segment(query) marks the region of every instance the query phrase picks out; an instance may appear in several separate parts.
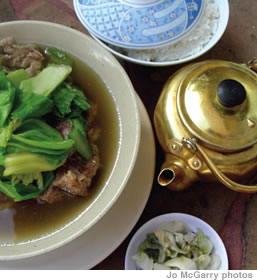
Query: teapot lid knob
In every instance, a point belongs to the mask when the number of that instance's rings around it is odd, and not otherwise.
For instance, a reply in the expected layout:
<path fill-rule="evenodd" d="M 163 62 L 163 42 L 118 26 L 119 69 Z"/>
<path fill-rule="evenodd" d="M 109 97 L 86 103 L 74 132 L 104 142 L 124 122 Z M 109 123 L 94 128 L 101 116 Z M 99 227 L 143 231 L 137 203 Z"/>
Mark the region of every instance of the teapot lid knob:
<path fill-rule="evenodd" d="M 186 66 L 176 75 L 174 80 L 171 78 L 168 85 L 165 89 L 171 93 L 166 100 L 170 102 L 176 102 L 177 113 L 185 128 L 189 133 L 188 135 L 197 139 L 206 147 L 215 151 L 228 152 L 240 151 L 257 144 L 257 112 L 256 108 L 257 102 L 257 74 L 246 66 L 235 63 L 217 60 L 208 60 Z M 176 111 L 173 112 L 170 106 L 165 119 L 171 124 L 174 118 L 171 114 L 170 110 L 176 118 Z M 173 101 L 174 95 L 173 91 L 175 91 L 175 97 Z M 174 135 L 172 131 L 169 135 Z"/>
<path fill-rule="evenodd" d="M 226 79 L 219 83 L 217 92 L 219 101 L 225 106 L 228 107 L 232 107 L 237 106 L 241 104 L 245 101 L 246 97 L 246 91 L 242 84 L 235 80 L 231 79 Z"/>

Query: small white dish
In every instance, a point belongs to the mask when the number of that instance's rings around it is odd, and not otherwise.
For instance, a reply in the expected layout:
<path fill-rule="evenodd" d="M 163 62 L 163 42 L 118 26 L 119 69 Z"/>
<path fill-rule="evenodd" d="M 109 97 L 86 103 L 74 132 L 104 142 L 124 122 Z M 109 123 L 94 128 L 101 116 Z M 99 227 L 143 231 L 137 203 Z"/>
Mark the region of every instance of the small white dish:
<path fill-rule="evenodd" d="M 201 0 L 186 1 L 180 0 L 123 0 L 101 1 L 74 0 L 74 5 L 75 11 L 79 19 L 89 32 L 103 41 L 119 47 L 138 49 L 145 49 L 163 46 L 179 40 L 194 29 L 202 15 L 205 1 Z"/>
<path fill-rule="evenodd" d="M 100 39 L 92 33 L 91 34 L 92 37 L 113 54 L 120 59 L 133 63 L 146 66 L 151 66 L 162 67 L 181 64 L 186 62 L 191 61 L 201 56 L 207 52 L 216 45 L 223 35 L 226 29 L 228 23 L 229 17 L 229 4 L 228 0 L 216 0 L 214 2 L 217 6 L 219 10 L 219 19 L 214 21 L 213 25 L 217 25 L 215 34 L 211 34 L 211 38 L 205 41 L 200 46 L 199 42 L 202 41 L 194 38 L 195 33 L 202 34 L 202 33 L 198 26 L 200 26 L 202 21 L 206 21 L 204 20 L 205 15 L 203 15 L 195 29 L 187 36 L 181 40 L 176 43 L 176 49 L 173 49 L 173 44 L 170 46 L 166 46 L 158 48 L 154 50 L 150 49 L 146 51 L 148 58 L 143 59 L 139 52 L 143 52 L 145 50 L 139 50 L 135 54 L 136 50 L 127 50 L 123 48 L 118 48 L 107 43 Z M 156 50 L 160 51 L 159 50 L 163 49 L 162 52 L 175 54 L 177 50 L 181 50 L 175 56 L 170 59 L 163 58 L 163 56 L 161 60 L 154 58 L 154 61 L 150 60 L 150 56 L 156 56 Z M 185 54 L 187 49 L 192 50 L 190 54 Z M 150 55 L 149 52 L 155 51 L 155 53 Z M 207 8 L 207 4 L 205 4 L 205 9 Z M 190 37 L 190 42 L 187 37 Z M 203 25 L 206 27 L 206 24 Z"/>
<path fill-rule="evenodd" d="M 221 239 L 217 233 L 212 227 L 202 220 L 194 216 L 188 214 L 178 213 L 169 213 L 162 215 L 158 216 L 152 219 L 147 222 L 135 233 L 130 242 L 127 249 L 125 259 L 125 270 L 135 270 L 137 269 L 135 261 L 131 258 L 137 253 L 139 245 L 146 239 L 146 234 L 154 232 L 159 226 L 165 223 L 168 223 L 172 221 L 180 221 L 191 228 L 195 232 L 199 227 L 205 235 L 209 237 L 213 244 L 214 248 L 214 253 L 220 257 L 221 263 L 220 270 L 228 270 L 228 258 L 226 250 L 224 245 Z"/>

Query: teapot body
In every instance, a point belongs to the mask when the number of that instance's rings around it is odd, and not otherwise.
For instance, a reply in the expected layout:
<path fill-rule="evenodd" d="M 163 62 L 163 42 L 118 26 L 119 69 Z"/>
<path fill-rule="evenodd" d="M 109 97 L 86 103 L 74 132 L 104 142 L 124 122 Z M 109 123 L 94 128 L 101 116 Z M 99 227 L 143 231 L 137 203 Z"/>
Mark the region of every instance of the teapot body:
<path fill-rule="evenodd" d="M 181 85 L 181 81 L 185 79 L 195 68 L 199 67 L 199 63 L 195 63 L 184 67 L 171 76 L 164 86 L 163 90 L 157 103 L 154 114 L 154 124 L 157 137 L 162 148 L 165 154 L 165 161 L 162 166 L 158 178 L 159 185 L 165 186 L 172 190 L 178 191 L 188 188 L 194 181 L 221 181 L 219 177 L 210 167 L 210 161 L 214 168 L 224 174 L 233 180 L 243 183 L 253 176 L 257 169 L 257 144 L 255 143 L 243 149 L 229 151 L 216 148 L 206 144 L 201 138 L 197 138 L 198 146 L 202 153 L 194 153 L 185 144 L 184 139 L 188 139 L 196 138 L 191 128 L 186 126 L 181 117 L 178 106 L 178 95 Z M 231 189 L 248 192 L 257 192 L 257 187 L 254 189 L 235 188 L 231 184 Z"/>

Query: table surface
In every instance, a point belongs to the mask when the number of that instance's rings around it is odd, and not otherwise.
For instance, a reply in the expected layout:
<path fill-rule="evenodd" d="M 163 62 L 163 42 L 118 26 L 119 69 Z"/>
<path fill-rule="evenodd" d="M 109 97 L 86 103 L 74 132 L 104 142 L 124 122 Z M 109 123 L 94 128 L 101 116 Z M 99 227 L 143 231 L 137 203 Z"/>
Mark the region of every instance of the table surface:
<path fill-rule="evenodd" d="M 188 190 L 181 192 L 173 192 L 158 185 L 156 179 L 163 157 L 162 151 L 156 140 L 156 172 L 150 197 L 142 214 L 137 223 L 119 247 L 104 260 L 93 268 L 97 270 L 124 269 L 124 258 L 126 249 L 133 234 L 143 223 L 158 215 L 171 212 L 181 212 L 194 215 L 206 221 L 217 231 L 223 240 L 228 253 L 230 269 L 257 269 L 257 224 L 255 219 L 257 208 L 257 194 L 249 195 L 235 192 L 218 183 L 208 183 L 198 182 L 193 184 Z M 208 52 L 195 61 L 201 61 L 205 59 L 219 59 L 231 61 L 238 63 L 245 63 L 257 55 L 257 0 L 230 0 L 230 19 L 226 30 L 220 41 Z M 81 24 L 75 14 L 72 0 L 5 0 L 0 2 L 0 22 L 25 19 L 32 20 L 43 20 L 67 25 L 86 33 L 85 29 Z M 171 75 L 184 65 L 172 66 L 163 68 L 147 67 L 124 62 L 124 66 L 136 90 L 144 104 L 152 122 L 154 109 L 162 88 L 164 84 Z"/>

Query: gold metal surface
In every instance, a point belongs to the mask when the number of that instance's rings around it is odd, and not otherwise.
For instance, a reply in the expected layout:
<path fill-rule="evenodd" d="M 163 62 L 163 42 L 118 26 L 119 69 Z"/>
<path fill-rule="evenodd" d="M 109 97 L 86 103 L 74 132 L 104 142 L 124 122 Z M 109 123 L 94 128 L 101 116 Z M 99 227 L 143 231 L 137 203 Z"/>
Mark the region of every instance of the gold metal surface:
<path fill-rule="evenodd" d="M 192 151 L 198 153 L 203 157 L 205 162 L 216 178 L 222 183 L 229 188 L 240 192 L 247 192 L 249 193 L 253 192 L 253 193 L 257 191 L 257 185 L 243 185 L 233 181 L 226 176 L 213 162 L 208 155 L 195 140 L 196 139 L 192 139 L 186 138 L 187 143 L 186 147 Z M 189 145 L 190 142 L 192 146 Z"/>
<path fill-rule="evenodd" d="M 245 66 L 239 65 L 234 63 L 219 61 L 210 61 L 201 64 L 187 75 L 181 82 L 178 89 L 177 98 L 177 105 L 180 117 L 185 127 L 206 146 L 213 149 L 232 151 L 241 150 L 253 145 L 257 142 L 257 128 L 253 125 L 249 126 L 249 122 L 256 123 L 257 119 L 257 95 L 256 74 Z M 221 104 L 217 97 L 217 90 L 219 83 L 227 79 L 232 79 L 240 82 L 246 90 L 247 94 L 245 102 L 238 106 L 230 108 Z"/>
<path fill-rule="evenodd" d="M 166 160 L 163 165 L 157 179 L 160 185 L 162 186 L 171 188 L 174 191 L 180 191 L 190 186 L 192 182 L 192 181 L 196 181 L 198 179 L 197 174 L 193 171 L 195 170 L 191 169 L 183 159 L 171 156 L 171 154 L 167 154 Z"/>
<path fill-rule="evenodd" d="M 249 61 L 247 65 L 249 68 L 250 69 L 255 70 L 253 71 L 257 72 L 257 57 L 255 57 Z"/>
<path fill-rule="evenodd" d="M 212 60 L 188 65 L 173 74 L 165 84 L 155 109 L 154 116 L 154 124 L 158 139 L 166 155 L 166 159 L 161 169 L 158 179 L 161 184 L 173 190 L 181 190 L 187 188 L 196 180 L 212 181 L 219 180 L 229 188 L 242 192 L 257 192 L 257 186 L 245 186 L 240 183 L 251 177 L 257 168 L 257 93 L 257 74 L 246 66 L 229 62 Z M 241 105 L 230 108 L 225 107 L 217 100 L 217 85 L 225 79 L 232 79 L 241 83 L 246 91 L 246 99 Z M 182 145 L 182 138 L 196 138 L 197 142 L 197 153 L 196 153 Z"/>

